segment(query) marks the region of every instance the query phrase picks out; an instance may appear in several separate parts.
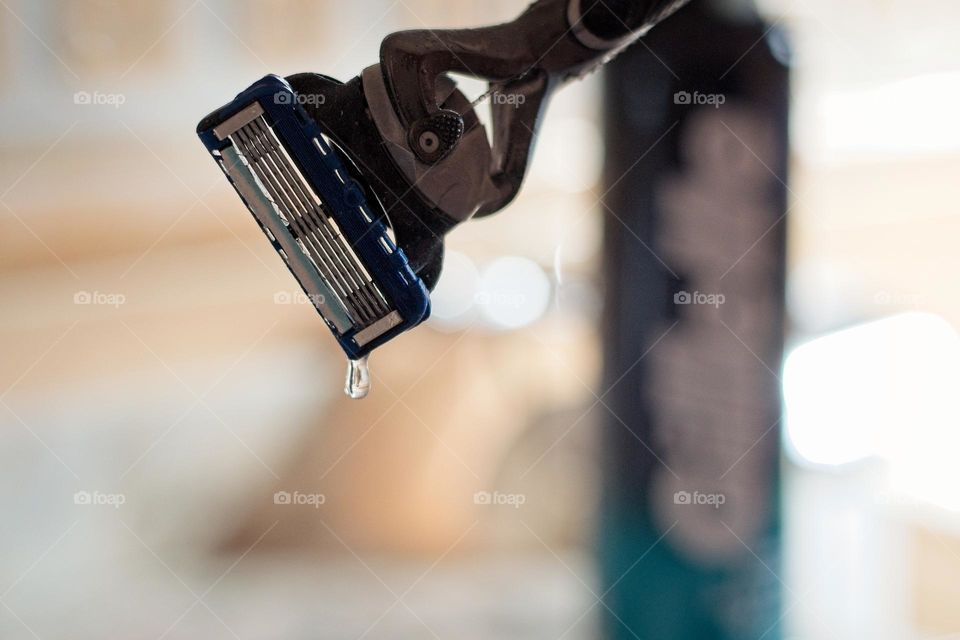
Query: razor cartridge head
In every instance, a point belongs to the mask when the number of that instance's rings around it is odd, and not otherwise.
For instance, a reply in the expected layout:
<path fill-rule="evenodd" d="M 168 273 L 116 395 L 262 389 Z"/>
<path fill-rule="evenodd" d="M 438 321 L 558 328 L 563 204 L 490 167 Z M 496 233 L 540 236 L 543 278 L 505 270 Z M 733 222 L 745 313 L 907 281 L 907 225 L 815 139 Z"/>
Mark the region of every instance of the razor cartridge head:
<path fill-rule="evenodd" d="M 370 385 L 365 360 L 372 350 L 425 320 L 429 314 L 429 290 L 416 274 L 403 250 L 397 247 L 389 235 L 386 214 L 375 193 L 361 184 L 363 178 L 338 146 L 306 112 L 286 79 L 268 75 L 237 96 L 233 101 L 203 119 L 196 131 L 332 332 L 350 361 L 346 392 L 353 397 L 362 397 Z"/>

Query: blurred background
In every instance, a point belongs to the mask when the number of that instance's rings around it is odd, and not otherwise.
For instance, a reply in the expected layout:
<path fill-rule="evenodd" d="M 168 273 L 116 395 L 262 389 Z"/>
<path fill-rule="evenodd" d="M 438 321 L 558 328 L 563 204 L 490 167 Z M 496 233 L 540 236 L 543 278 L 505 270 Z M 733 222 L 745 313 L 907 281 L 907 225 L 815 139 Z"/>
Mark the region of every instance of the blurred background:
<path fill-rule="evenodd" d="M 609 321 L 624 294 L 610 275 L 608 191 L 632 189 L 642 177 L 605 167 L 604 74 L 594 74 L 556 95 L 543 125 L 524 192 L 506 212 L 454 231 L 430 322 L 372 355 L 373 391 L 360 403 L 343 397 L 343 354 L 193 133 L 197 120 L 264 74 L 318 71 L 345 80 L 376 61 L 382 37 L 398 29 L 466 27 L 510 19 L 526 7 L 523 1 L 366 0 L 343 4 L 320 0 L 0 0 L 0 411 L 0 638 L 593 638 L 611 635 L 603 619 L 620 606 L 644 607 L 640 597 L 610 606 L 604 598 L 612 582 L 596 564 L 602 488 L 617 480 L 602 434 L 609 425 Z M 960 636 L 960 422 L 959 255 L 960 129 L 953 116 L 960 93 L 959 7 L 946 0 L 764 0 L 755 12 L 738 1 L 716 9 L 731 21 L 748 14 L 756 31 L 732 58 L 765 55 L 789 73 L 789 172 L 772 170 L 763 153 L 740 154 L 785 190 L 785 205 L 728 257 L 734 265 L 766 237 L 786 238 L 786 283 L 782 362 L 753 357 L 749 336 L 729 344 L 784 401 L 784 417 L 731 451 L 734 465 L 770 449 L 781 467 L 765 476 L 782 517 L 781 562 L 768 565 L 744 543 L 737 561 L 768 569 L 772 589 L 784 591 L 769 638 L 942 638 Z M 639 55 L 672 65 L 668 44 L 653 40 Z M 621 568 L 643 576 L 642 554 Z M 716 193 L 737 191 L 743 184 L 726 180 Z"/>

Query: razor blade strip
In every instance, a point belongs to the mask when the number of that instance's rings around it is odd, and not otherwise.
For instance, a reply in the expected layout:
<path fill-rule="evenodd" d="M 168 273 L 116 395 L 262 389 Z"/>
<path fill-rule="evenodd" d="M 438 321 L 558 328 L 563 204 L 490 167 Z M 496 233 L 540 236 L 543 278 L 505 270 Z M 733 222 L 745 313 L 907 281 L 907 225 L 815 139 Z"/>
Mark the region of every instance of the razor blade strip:
<path fill-rule="evenodd" d="M 413 271 L 405 255 L 389 238 L 380 201 L 367 199 L 362 188 L 347 171 L 338 155 L 338 149 L 301 107 L 286 80 L 268 75 L 202 121 L 197 132 L 350 359 L 357 359 L 406 330 L 425 320 L 429 313 L 429 293 Z"/>

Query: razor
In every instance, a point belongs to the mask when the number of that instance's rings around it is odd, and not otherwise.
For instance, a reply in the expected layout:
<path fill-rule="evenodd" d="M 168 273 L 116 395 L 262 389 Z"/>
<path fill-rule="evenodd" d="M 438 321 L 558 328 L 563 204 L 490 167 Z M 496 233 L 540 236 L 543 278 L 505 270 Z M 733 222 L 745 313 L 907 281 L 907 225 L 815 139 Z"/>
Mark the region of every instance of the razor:
<path fill-rule="evenodd" d="M 345 390 L 351 397 L 365 397 L 370 387 L 369 353 L 428 318 L 430 294 L 441 272 L 444 236 L 463 221 L 501 211 L 518 193 L 527 167 L 541 111 L 553 90 L 599 66 L 638 38 L 648 28 L 681 5 L 684 0 L 609 0 L 616 9 L 583 9 L 580 0 L 538 0 L 512 23 L 468 30 L 420 30 L 392 33 L 381 44 L 380 61 L 346 83 L 318 74 L 298 74 L 286 79 L 270 74 L 200 121 L 196 132 L 349 358 Z M 451 71 L 487 80 L 489 90 L 471 102 L 451 80 Z M 494 132 L 489 139 L 473 107 L 489 97 Z"/>

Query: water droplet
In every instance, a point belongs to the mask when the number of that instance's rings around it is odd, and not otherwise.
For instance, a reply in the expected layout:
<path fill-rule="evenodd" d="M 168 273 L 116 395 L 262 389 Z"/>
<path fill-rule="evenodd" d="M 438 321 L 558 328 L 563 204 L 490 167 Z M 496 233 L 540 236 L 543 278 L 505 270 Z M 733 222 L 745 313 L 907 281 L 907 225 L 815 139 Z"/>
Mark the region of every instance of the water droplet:
<path fill-rule="evenodd" d="M 364 398 L 370 390 L 370 378 L 368 362 L 369 354 L 357 359 L 352 359 L 348 361 L 344 391 L 346 395 L 354 399 Z"/>

